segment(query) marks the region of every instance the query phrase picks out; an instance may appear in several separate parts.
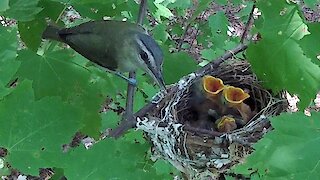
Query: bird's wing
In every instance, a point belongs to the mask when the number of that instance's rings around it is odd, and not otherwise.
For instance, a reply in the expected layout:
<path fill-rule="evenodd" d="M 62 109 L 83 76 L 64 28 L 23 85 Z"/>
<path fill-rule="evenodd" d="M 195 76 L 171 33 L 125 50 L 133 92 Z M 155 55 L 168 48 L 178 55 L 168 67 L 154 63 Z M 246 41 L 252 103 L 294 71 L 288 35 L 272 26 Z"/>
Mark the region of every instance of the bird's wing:
<path fill-rule="evenodd" d="M 66 28 L 59 31 L 59 35 L 64 41 L 67 44 L 77 52 L 91 61 L 99 65 L 109 69 L 114 70 L 117 68 L 117 63 L 114 56 L 115 52 L 114 46 L 111 45 L 108 37 L 96 30 L 97 26 L 94 23 L 96 22 L 89 22 L 70 28 Z"/>

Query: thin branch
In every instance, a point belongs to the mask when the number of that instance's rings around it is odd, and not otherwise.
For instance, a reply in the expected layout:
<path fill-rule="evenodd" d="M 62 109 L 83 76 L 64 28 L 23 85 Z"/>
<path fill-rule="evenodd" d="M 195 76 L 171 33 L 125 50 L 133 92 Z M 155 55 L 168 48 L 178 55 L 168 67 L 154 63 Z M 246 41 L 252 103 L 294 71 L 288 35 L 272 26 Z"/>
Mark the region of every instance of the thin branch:
<path fill-rule="evenodd" d="M 187 35 L 187 33 L 191 25 L 191 23 L 189 23 L 186 27 L 183 35 L 179 40 L 178 42 L 177 49 L 178 52 L 181 51 L 182 46 L 183 42 Z"/>
<path fill-rule="evenodd" d="M 135 93 L 135 86 L 129 83 L 128 82 L 127 90 L 126 107 L 125 114 L 123 120 L 123 121 L 128 120 L 131 118 L 132 118 L 133 112 L 134 95 Z M 130 73 L 129 71 L 129 79 L 136 79 L 136 75 L 135 71 L 131 71 Z"/>
<path fill-rule="evenodd" d="M 184 126 L 183 130 L 184 129 L 186 131 L 188 131 L 198 135 L 209 135 L 211 137 L 215 137 L 223 135 L 224 133 L 219 132 L 215 131 L 209 130 L 198 128 L 197 128 L 190 126 Z"/>
<path fill-rule="evenodd" d="M 146 14 L 147 6 L 147 0 L 141 0 L 140 5 L 138 18 L 137 20 L 137 24 L 142 25 L 143 23 L 144 18 Z"/>
<path fill-rule="evenodd" d="M 218 68 L 221 63 L 233 56 L 239 53 L 245 51 L 243 50 L 247 49 L 247 44 L 240 44 L 235 48 L 226 52 L 225 54 L 215 60 L 211 61 L 212 62 L 208 64 L 196 71 L 196 73 L 200 75 L 200 77 L 212 71 L 214 71 L 215 68 Z"/>
<path fill-rule="evenodd" d="M 250 25 L 251 26 L 253 22 L 253 14 L 256 7 L 256 6 L 254 3 L 253 6 L 249 15 L 248 21 L 247 22 L 245 28 L 241 37 L 240 43 L 243 43 L 247 36 L 249 29 Z"/>
<path fill-rule="evenodd" d="M 68 5 L 66 3 L 64 7 L 56 19 L 55 22 L 57 24 L 61 18 L 63 14 L 67 8 Z"/>
<path fill-rule="evenodd" d="M 127 92 L 126 107 L 125 114 L 120 124 L 123 126 L 128 127 L 126 126 L 134 127 L 135 121 L 133 114 L 133 107 L 135 90 L 135 86 L 129 83 L 128 82 Z M 142 25 L 146 13 L 147 5 L 147 0 L 141 0 L 140 5 L 140 7 L 137 22 L 138 25 Z M 120 135 L 119 131 L 122 129 L 116 129 L 112 131 L 111 130 L 110 135 L 111 137 L 115 137 L 115 138 L 120 136 L 119 133 Z M 136 79 L 136 75 L 135 71 L 131 71 L 133 72 L 129 72 L 129 78 L 132 79 Z M 128 124 L 130 125 L 125 125 Z"/>

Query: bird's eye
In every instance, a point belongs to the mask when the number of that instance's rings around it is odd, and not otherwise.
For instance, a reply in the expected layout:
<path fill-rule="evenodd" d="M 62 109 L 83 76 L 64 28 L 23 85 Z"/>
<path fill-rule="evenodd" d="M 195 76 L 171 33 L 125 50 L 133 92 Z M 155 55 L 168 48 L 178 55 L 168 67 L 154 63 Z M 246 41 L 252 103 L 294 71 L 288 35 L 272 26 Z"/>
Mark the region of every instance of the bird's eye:
<path fill-rule="evenodd" d="M 143 59 L 145 61 L 149 60 L 148 59 L 148 55 L 145 51 L 141 51 L 140 54 L 141 59 Z"/>

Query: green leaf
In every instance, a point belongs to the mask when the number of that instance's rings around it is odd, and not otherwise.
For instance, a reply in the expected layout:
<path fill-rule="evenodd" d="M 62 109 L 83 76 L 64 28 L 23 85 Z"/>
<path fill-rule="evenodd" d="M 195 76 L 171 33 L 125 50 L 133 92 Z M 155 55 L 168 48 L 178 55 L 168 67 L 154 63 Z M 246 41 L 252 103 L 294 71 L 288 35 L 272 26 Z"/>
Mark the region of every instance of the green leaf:
<path fill-rule="evenodd" d="M 17 38 L 17 32 L 16 28 L 12 27 L 6 27 L 0 26 L 0 79 L 0 99 L 1 99 L 5 96 L 11 93 L 12 89 L 7 87 L 8 86 L 12 80 L 13 75 L 17 72 L 19 65 L 20 67 L 20 62 L 19 62 L 15 60 L 17 53 L 17 45 L 18 47 Z"/>
<path fill-rule="evenodd" d="M 246 1 L 245 3 L 245 7 L 238 12 L 237 15 L 242 19 L 244 19 L 244 21 L 247 21 L 249 17 L 251 11 L 254 3 L 253 1 Z M 240 2 L 242 3 L 241 0 Z"/>
<path fill-rule="evenodd" d="M 315 64 L 320 65 L 320 62 L 318 58 L 317 58 L 320 54 L 320 46 L 315 45 L 318 43 L 317 40 L 320 39 L 320 24 L 318 23 L 311 23 L 309 24 L 308 25 L 308 30 L 310 33 L 302 38 L 299 43 L 301 47 L 305 53 L 307 57 L 312 59 L 312 60 Z"/>
<path fill-rule="evenodd" d="M 49 17 L 49 18 L 55 22 L 64 9 L 65 5 L 59 2 L 55 2 L 50 0 L 40 0 L 38 6 L 43 8 L 43 10 L 38 14 L 36 18 L 39 19 L 44 19 Z M 69 1 L 71 0 L 66 0 Z"/>
<path fill-rule="evenodd" d="M 4 15 L 8 17 L 12 18 L 19 21 L 30 21 L 34 19 L 35 15 L 39 13 L 42 9 L 43 8 L 37 7 L 39 0 L 10 0 L 9 3 L 9 9 L 7 9 Z"/>
<path fill-rule="evenodd" d="M 134 1 L 128 1 L 110 0 L 106 1 L 94 0 L 75 0 L 77 1 L 72 1 L 71 3 L 76 10 L 80 13 L 82 17 L 87 17 L 91 19 L 101 19 L 104 17 L 113 17 L 113 19 L 117 19 L 120 20 L 124 18 L 123 13 L 125 12 L 130 15 L 134 18 L 135 18 L 138 13 L 138 8 L 139 8 L 138 4 Z M 130 11 L 127 10 L 130 9 Z"/>
<path fill-rule="evenodd" d="M 46 26 L 46 22 L 45 19 L 34 19 L 36 20 L 25 22 L 18 22 L 18 27 L 20 36 L 22 40 L 26 45 L 29 48 L 34 51 L 38 51 L 37 50 L 41 42 L 41 36 Z"/>
<path fill-rule="evenodd" d="M 149 148 L 149 145 L 144 143 L 128 141 L 123 138 L 118 140 L 110 139 L 106 139 L 96 144 L 91 148 L 88 151 L 81 147 L 74 150 L 68 153 L 68 157 L 65 161 L 64 173 L 68 179 L 84 179 L 82 178 L 91 179 L 131 179 L 135 177 L 134 179 L 163 179 L 164 177 L 155 173 L 155 170 L 150 163 L 146 158 L 145 155 Z"/>
<path fill-rule="evenodd" d="M 257 4 L 259 9 L 261 9 L 262 13 L 263 20 L 263 26 L 260 30 L 262 34 L 262 38 L 267 37 L 275 37 L 275 36 L 288 38 L 298 40 L 302 38 L 303 36 L 307 34 L 306 28 L 307 28 L 302 19 L 299 15 L 298 11 L 298 7 L 295 5 L 288 5 L 285 1 L 281 1 L 273 0 L 269 0 L 271 2 L 261 1 Z"/>
<path fill-rule="evenodd" d="M 16 28 L 6 28 L 2 26 L 0 26 L 0 75 L 1 73 L 0 80 L 0 88 L 2 84 L 4 86 L 8 84 L 12 78 L 12 77 L 16 72 L 20 64 L 19 62 L 15 60 L 15 59 L 17 55 L 17 45 L 18 47 L 17 38 L 17 32 Z"/>
<path fill-rule="evenodd" d="M 114 128 L 116 127 L 118 122 L 119 122 L 120 119 L 121 121 L 121 115 L 120 117 L 117 113 L 110 110 L 109 111 L 102 113 L 101 112 L 102 124 L 101 131 L 103 131 L 108 128 Z"/>
<path fill-rule="evenodd" d="M 43 9 L 40 13 L 36 15 L 34 19 L 30 21 L 18 21 L 18 28 L 21 39 L 28 48 L 36 52 L 37 51 L 42 39 L 42 34 L 47 25 L 46 21 L 48 17 L 54 22 L 57 19 L 64 9 L 64 5 L 58 2 L 54 2 L 47 0 L 40 0 L 39 2 L 39 6 L 43 8 Z"/>
<path fill-rule="evenodd" d="M 225 51 L 219 48 L 214 48 L 216 49 L 205 49 L 201 51 L 201 56 L 202 58 L 207 60 L 210 61 L 214 60 L 221 56 Z"/>
<path fill-rule="evenodd" d="M 11 88 L 7 88 L 5 85 L 0 83 L 0 100 L 4 97 L 11 93 L 13 89 Z"/>
<path fill-rule="evenodd" d="M 225 0 L 218 0 L 216 1 L 219 5 L 223 5 L 221 6 L 226 5 L 227 5 L 228 2 Z"/>
<path fill-rule="evenodd" d="M 244 165 L 241 165 L 236 168 L 236 172 L 249 174 L 250 172 L 257 171 L 262 179 L 317 179 L 320 175 L 320 168 L 319 164 L 320 160 L 320 153 L 318 149 L 320 145 L 319 133 L 320 123 L 320 113 L 312 113 L 312 117 L 307 117 L 301 112 L 293 114 L 282 114 L 271 119 L 274 130 L 263 137 L 264 138 L 254 145 L 255 152 L 249 156 Z"/>
<path fill-rule="evenodd" d="M 151 99 L 159 90 L 155 88 L 152 84 L 147 82 L 143 82 L 141 88 L 142 91 L 147 95 L 149 100 L 151 100 Z"/>
<path fill-rule="evenodd" d="M 320 1 L 318 0 L 304 0 L 304 2 L 308 7 L 313 8 L 318 4 L 320 3 Z"/>
<path fill-rule="evenodd" d="M 173 16 L 172 12 L 167 7 L 163 5 L 158 3 L 154 3 L 154 5 L 155 5 L 157 9 L 155 13 L 154 12 L 154 17 L 155 17 L 157 21 L 162 22 L 161 17 L 164 17 L 169 19 L 169 18 Z"/>
<path fill-rule="evenodd" d="M 215 48 L 221 48 L 225 46 L 225 42 L 226 42 L 228 38 L 227 33 L 228 27 L 227 29 L 228 21 L 226 15 L 221 11 L 220 11 L 215 14 L 210 16 L 208 20 L 210 29 L 211 29 L 211 38 Z"/>
<path fill-rule="evenodd" d="M 192 5 L 192 4 L 191 0 L 175 0 L 174 2 L 167 6 L 170 8 L 186 9 L 191 7 Z"/>
<path fill-rule="evenodd" d="M 261 1 L 258 5 L 259 9 L 262 11 L 264 19 L 264 25 L 261 31 L 262 40 L 257 44 L 252 44 L 248 47 L 247 54 L 249 60 L 252 66 L 253 70 L 266 87 L 271 89 L 276 93 L 284 89 L 288 90 L 290 93 L 299 95 L 300 100 L 299 106 L 302 110 L 307 106 L 308 106 L 315 95 L 320 88 L 320 67 L 310 61 L 310 59 L 305 56 L 297 41 L 303 37 L 306 33 L 305 29 L 306 27 L 298 14 L 295 6 L 289 6 L 285 2 L 274 0 L 271 1 Z"/>
<path fill-rule="evenodd" d="M 1 1 L 0 2 L 0 12 L 2 12 L 8 9 L 9 7 L 9 0 L 3 0 Z"/>
<path fill-rule="evenodd" d="M 167 179 L 169 179 L 170 175 L 170 173 L 179 174 L 178 170 L 173 167 L 169 162 L 161 159 L 158 159 L 154 164 L 153 166 L 156 170 L 157 174 L 161 174 L 169 176 L 168 177 Z"/>
<path fill-rule="evenodd" d="M 73 135 L 80 127 L 79 118 L 80 120 L 80 114 L 79 109 L 66 104 L 56 97 L 48 97 L 35 101 L 34 95 L 32 89 L 32 85 L 30 81 L 22 81 L 15 89 L 12 93 L 4 98 L 4 100 L 0 101 L 0 122 L 1 126 L 0 137 L 0 145 L 8 150 L 8 156 L 6 156 L 6 161 L 15 168 L 24 173 L 35 175 L 39 174 L 39 168 L 48 167 L 58 167 L 63 158 L 62 145 L 68 143 L 71 139 Z"/>
<path fill-rule="evenodd" d="M 226 15 L 221 11 L 220 11 L 215 14 L 211 15 L 208 20 L 209 24 L 210 29 L 211 27 L 211 32 L 213 36 L 216 36 L 218 34 L 227 34 L 228 27 L 227 29 L 228 21 Z"/>
<path fill-rule="evenodd" d="M 160 24 L 158 25 L 154 28 L 152 32 L 153 32 L 153 36 L 156 40 L 160 40 L 162 44 L 163 43 L 166 42 L 168 40 L 169 34 L 166 30 L 166 25 L 164 24 Z"/>
<path fill-rule="evenodd" d="M 165 59 L 163 67 L 164 72 L 163 73 L 166 84 L 176 83 L 180 78 L 190 73 L 195 71 L 197 69 L 197 65 L 196 63 L 187 53 L 183 52 L 180 52 L 176 53 L 165 53 Z"/>
<path fill-rule="evenodd" d="M 201 51 L 201 56 L 203 59 L 210 60 L 214 59 L 215 55 L 215 51 L 212 49 L 205 49 Z"/>
<path fill-rule="evenodd" d="M 42 57 L 29 50 L 22 50 L 18 56 L 18 60 L 21 61 L 21 66 L 17 73 L 17 77 L 21 79 L 26 79 L 33 80 L 33 87 L 35 91 L 35 95 L 36 99 L 49 96 L 60 96 L 62 100 L 78 108 L 82 109 L 80 121 L 84 124 L 83 132 L 92 136 L 98 137 L 101 124 L 101 120 L 99 113 L 105 94 L 109 94 L 112 98 L 116 93 L 113 87 L 107 82 L 113 82 L 107 77 L 101 77 L 94 73 L 88 68 L 82 66 L 76 63 L 74 57 L 70 52 L 73 52 L 71 50 L 67 51 L 65 50 L 45 53 Z"/>
<path fill-rule="evenodd" d="M 192 15 L 192 17 L 188 20 L 188 24 L 194 23 L 193 22 L 196 18 L 201 13 L 206 9 L 210 6 L 208 5 L 213 1 L 209 0 L 201 0 L 199 3 L 198 7 L 196 9 Z"/>

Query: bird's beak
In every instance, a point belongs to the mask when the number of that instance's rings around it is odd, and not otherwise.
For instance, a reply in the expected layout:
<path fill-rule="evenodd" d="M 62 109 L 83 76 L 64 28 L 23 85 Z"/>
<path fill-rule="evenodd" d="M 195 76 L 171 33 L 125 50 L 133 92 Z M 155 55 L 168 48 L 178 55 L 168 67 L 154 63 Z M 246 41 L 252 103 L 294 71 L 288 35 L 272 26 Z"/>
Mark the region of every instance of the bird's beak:
<path fill-rule="evenodd" d="M 162 75 L 162 71 L 160 70 L 156 70 L 152 68 L 150 69 L 151 71 L 152 77 L 156 83 L 160 86 L 161 89 L 166 91 L 167 93 L 167 91 L 164 80 Z"/>

